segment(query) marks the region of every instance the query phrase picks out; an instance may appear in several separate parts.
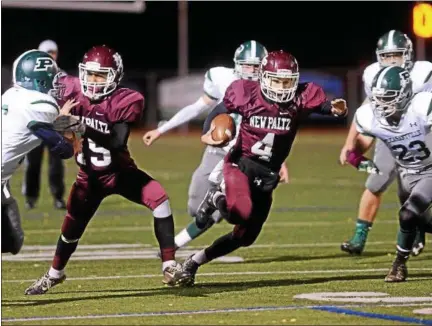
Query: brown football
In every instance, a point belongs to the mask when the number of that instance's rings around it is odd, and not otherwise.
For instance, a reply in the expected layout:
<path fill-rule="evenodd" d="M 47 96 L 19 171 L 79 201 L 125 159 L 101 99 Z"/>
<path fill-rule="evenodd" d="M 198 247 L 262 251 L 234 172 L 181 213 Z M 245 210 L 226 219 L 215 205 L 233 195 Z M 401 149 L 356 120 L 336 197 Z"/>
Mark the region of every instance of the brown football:
<path fill-rule="evenodd" d="M 235 137 L 236 128 L 235 123 L 232 117 L 228 114 L 218 114 L 212 121 L 212 127 L 214 124 L 215 128 L 211 133 L 213 140 L 217 141 L 224 140 L 219 146 L 224 146 Z"/>

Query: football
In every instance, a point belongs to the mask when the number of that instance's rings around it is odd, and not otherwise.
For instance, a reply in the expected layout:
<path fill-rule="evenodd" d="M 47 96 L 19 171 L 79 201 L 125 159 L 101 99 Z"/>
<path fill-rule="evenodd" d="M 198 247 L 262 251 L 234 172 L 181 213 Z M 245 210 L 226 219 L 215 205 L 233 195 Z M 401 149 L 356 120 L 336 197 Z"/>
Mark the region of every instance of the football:
<path fill-rule="evenodd" d="M 215 127 L 211 134 L 214 141 L 218 141 L 222 140 L 223 142 L 218 146 L 224 146 L 235 137 L 236 128 L 235 123 L 232 117 L 228 114 L 220 114 L 212 120 L 212 126 L 216 126 Z"/>

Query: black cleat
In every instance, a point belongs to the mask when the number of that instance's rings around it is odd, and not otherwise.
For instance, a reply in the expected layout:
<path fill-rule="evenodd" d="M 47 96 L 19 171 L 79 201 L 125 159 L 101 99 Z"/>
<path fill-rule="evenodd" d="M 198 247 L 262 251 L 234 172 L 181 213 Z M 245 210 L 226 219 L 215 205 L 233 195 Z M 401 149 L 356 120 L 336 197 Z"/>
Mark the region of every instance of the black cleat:
<path fill-rule="evenodd" d="M 385 278 L 385 282 L 405 282 L 408 275 L 407 268 L 405 262 L 404 262 L 397 259 L 393 262 L 393 264 L 390 270 Z"/>
<path fill-rule="evenodd" d="M 207 225 L 212 214 L 216 211 L 217 207 L 215 206 L 214 199 L 215 195 L 220 193 L 217 188 L 213 188 L 208 190 L 203 200 L 197 210 L 196 216 L 195 217 L 196 225 L 201 229 L 202 229 Z"/>
<path fill-rule="evenodd" d="M 188 283 L 183 283 L 184 286 L 193 286 L 195 283 L 195 276 L 198 269 L 200 265 L 197 263 L 192 259 L 193 255 L 190 255 L 183 263 L 183 270 L 187 272 L 190 276 L 189 281 Z"/>
<path fill-rule="evenodd" d="M 52 277 L 47 273 L 37 280 L 30 286 L 25 290 L 25 295 L 39 295 L 44 294 L 51 288 L 55 286 L 64 282 L 66 278 L 66 275 L 64 275 L 60 278 L 54 278 Z"/>

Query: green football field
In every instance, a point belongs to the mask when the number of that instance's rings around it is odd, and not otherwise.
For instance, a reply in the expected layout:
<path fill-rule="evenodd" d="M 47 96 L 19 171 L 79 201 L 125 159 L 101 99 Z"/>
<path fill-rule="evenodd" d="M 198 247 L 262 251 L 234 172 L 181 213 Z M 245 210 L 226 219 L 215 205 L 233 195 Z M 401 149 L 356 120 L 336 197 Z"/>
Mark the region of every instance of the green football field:
<path fill-rule="evenodd" d="M 386 284 L 384 277 L 394 258 L 398 209 L 395 184 L 385 195 L 383 205 L 369 238 L 365 253 L 361 256 L 351 257 L 339 250 L 340 243 L 352 235 L 359 200 L 366 176 L 350 167 L 339 167 L 337 160 L 345 133 L 329 133 L 325 131 L 304 131 L 299 134 L 288 162 L 291 183 L 277 188 L 271 215 L 256 243 L 248 248 L 243 248 L 224 258 L 199 268 L 195 288 L 167 288 L 162 285 L 161 262 L 156 258 L 157 243 L 153 233 L 152 216 L 147 209 L 116 196 L 107 199 L 91 222 L 67 268 L 68 280 L 43 296 L 24 296 L 24 289 L 49 269 L 64 213 L 54 209 L 47 185 L 46 162 L 44 166 L 41 198 L 36 209 L 26 212 L 20 189 L 23 169 L 12 179 L 12 192 L 19 202 L 26 237 L 24 247 L 18 256 L 2 255 L 2 322 L 9 324 L 95 325 L 100 324 L 218 324 L 337 324 L 341 325 L 422 323 L 432 325 L 432 252 L 429 244 L 421 256 L 412 258 L 408 264 L 410 280 L 401 284 Z M 170 195 L 176 223 L 176 231 L 180 231 L 191 220 L 186 211 L 188 185 L 192 172 L 199 163 L 203 148 L 198 137 L 176 135 L 163 138 L 150 148 L 142 146 L 140 137 L 131 137 L 130 149 L 139 166 L 161 181 Z M 231 227 L 223 221 L 177 254 L 179 261 L 229 231 Z M 67 161 L 67 188 L 71 186 L 77 170 L 74 160 Z"/>

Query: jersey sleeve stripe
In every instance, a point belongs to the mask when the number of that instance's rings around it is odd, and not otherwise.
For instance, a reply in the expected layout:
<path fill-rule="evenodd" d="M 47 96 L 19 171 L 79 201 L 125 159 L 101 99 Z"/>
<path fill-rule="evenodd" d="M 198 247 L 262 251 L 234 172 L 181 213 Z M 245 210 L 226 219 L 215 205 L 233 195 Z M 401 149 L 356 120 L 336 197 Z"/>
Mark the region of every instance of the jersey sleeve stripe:
<path fill-rule="evenodd" d="M 212 81 L 210 70 L 208 70 L 205 76 L 205 78 L 206 78 L 211 81 Z"/>
<path fill-rule="evenodd" d="M 59 106 L 52 102 L 47 100 L 38 100 L 30 103 L 33 104 L 48 104 L 54 107 L 55 109 L 56 107 L 56 109 L 59 114 L 60 108 L 59 110 Z"/>
<path fill-rule="evenodd" d="M 204 94 L 210 98 L 211 99 L 216 101 L 217 100 L 219 99 L 209 94 L 205 91 L 204 90 Z"/>
<path fill-rule="evenodd" d="M 431 80 L 432 76 L 432 69 L 427 76 L 423 83 L 425 84 L 426 83 Z"/>
<path fill-rule="evenodd" d="M 432 113 L 432 99 L 431 99 L 427 113 L 427 117 L 428 116 Z"/>

